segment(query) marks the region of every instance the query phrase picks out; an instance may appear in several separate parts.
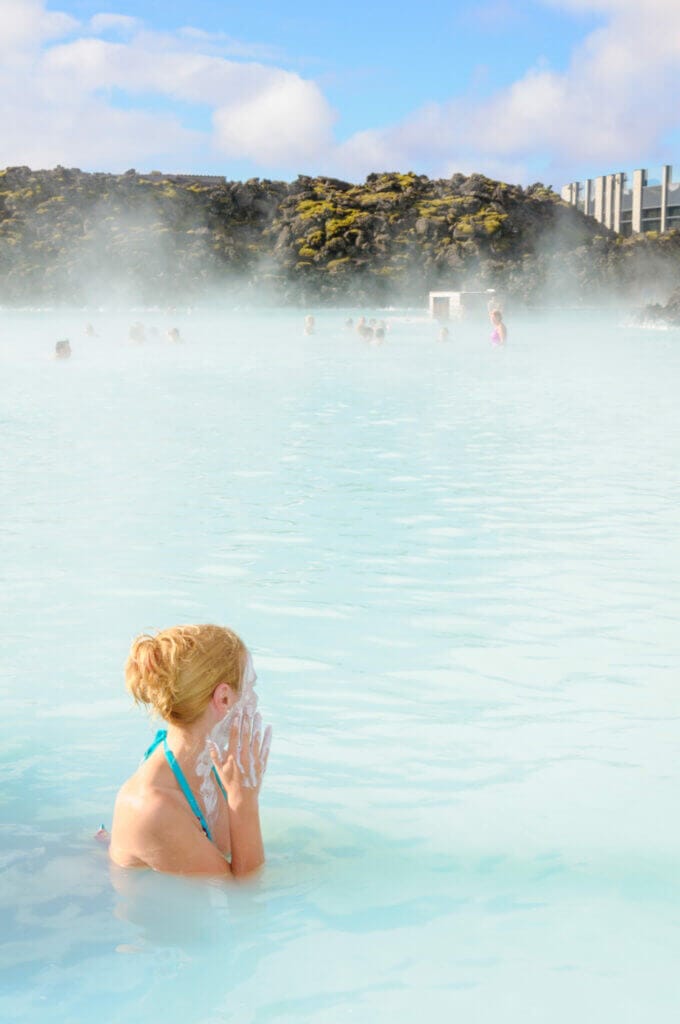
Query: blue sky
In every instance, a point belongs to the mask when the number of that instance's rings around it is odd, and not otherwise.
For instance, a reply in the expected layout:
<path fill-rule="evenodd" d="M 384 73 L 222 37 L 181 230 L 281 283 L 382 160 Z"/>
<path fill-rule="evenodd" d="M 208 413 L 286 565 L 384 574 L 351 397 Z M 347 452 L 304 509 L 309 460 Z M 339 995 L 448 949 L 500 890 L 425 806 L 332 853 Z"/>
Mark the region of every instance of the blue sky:
<path fill-rule="evenodd" d="M 0 0 L 0 117 L 16 124 L 0 141 L 0 164 L 66 165 L 118 171 L 128 168 L 219 172 L 231 177 L 293 177 L 298 173 L 327 173 L 360 181 L 371 170 L 400 169 L 440 175 L 477 170 L 511 181 L 542 180 L 557 187 L 571 178 L 673 161 L 680 120 L 669 97 L 680 83 L 680 7 L 675 0 L 648 0 L 644 19 L 633 0 L 493 0 L 480 4 L 424 0 L 403 10 L 383 1 L 326 5 L 303 0 L 286 6 L 269 0 L 236 5 L 208 0 L 122 3 L 103 0 Z"/>

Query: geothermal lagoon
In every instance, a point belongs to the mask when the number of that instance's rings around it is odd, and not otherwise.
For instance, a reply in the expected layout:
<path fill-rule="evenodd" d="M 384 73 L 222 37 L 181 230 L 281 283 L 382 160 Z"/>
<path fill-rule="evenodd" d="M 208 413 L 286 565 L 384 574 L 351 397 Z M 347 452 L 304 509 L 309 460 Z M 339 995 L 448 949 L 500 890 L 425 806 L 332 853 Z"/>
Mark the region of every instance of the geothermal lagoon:
<path fill-rule="evenodd" d="M 471 1023 L 670 1020 L 677 1008 L 676 962 L 680 936 L 680 827 L 677 814 L 680 498 L 679 334 L 626 326 L 615 313 L 508 314 L 509 344 L 492 350 L 486 319 L 452 327 L 445 345 L 422 310 L 271 310 L 262 311 L 0 311 L 2 610 L 2 988 L 0 1016 L 14 1024 L 283 1022 L 409 1022 L 420 1013 Z M 257 880 L 239 885 L 112 871 L 95 831 L 110 824 L 114 795 L 150 742 L 155 726 L 124 692 L 122 667 L 133 636 L 175 623 L 216 621 L 233 626 L 252 649 L 262 713 L 275 732 L 260 804 L 268 863 Z M 362 313 L 388 321 L 386 344 L 368 347 L 343 322 Z M 55 341 L 68 336 L 74 354 L 68 361 L 53 361 Z M 131 321 L 146 325 L 145 344 L 126 343 Z M 317 315 L 314 335 L 302 334 L 306 312 Z M 169 327 L 178 327 L 184 342 L 167 344 Z"/>

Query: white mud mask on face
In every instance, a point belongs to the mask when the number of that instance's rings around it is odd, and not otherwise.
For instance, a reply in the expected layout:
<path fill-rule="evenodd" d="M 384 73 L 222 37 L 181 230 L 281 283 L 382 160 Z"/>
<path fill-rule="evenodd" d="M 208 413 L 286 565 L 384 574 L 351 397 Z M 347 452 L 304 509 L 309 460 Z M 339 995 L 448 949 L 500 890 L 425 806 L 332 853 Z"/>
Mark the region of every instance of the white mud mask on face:
<path fill-rule="evenodd" d="M 213 728 L 207 738 L 205 746 L 198 758 L 196 766 L 197 773 L 202 780 L 200 790 L 209 825 L 212 829 L 217 814 L 219 790 L 210 753 L 210 745 L 214 744 L 218 751 L 219 756 L 223 758 L 228 747 L 231 727 L 235 719 L 247 714 L 253 722 L 252 733 L 262 735 L 262 719 L 257 711 L 258 697 L 254 689 L 257 678 L 254 670 L 250 653 L 248 652 L 242 676 L 239 697 L 226 714 Z M 250 778 L 246 779 L 243 784 L 247 787 L 256 787 L 255 769 L 253 765 Z M 236 757 L 238 767 L 242 771 L 239 747 Z"/>

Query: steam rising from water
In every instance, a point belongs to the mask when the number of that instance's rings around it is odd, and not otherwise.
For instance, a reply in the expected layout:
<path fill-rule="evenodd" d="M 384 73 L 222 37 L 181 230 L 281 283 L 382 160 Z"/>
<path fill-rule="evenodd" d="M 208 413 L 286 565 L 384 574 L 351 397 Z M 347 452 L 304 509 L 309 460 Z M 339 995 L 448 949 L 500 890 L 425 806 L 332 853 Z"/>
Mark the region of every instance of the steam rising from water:
<path fill-rule="evenodd" d="M 315 335 L 305 336 L 302 311 L 173 314 L 185 344 L 125 344 L 131 316 L 164 329 L 166 313 L 89 314 L 99 338 L 82 336 L 85 313 L 1 314 L 3 409 L 1 536 L 7 540 L 0 603 L 5 763 L 2 904 L 7 977 L 1 1010 L 8 1020 L 60 1022 L 92 1013 L 111 1021 L 163 1013 L 166 1024 L 237 1017 L 307 1021 L 413 1019 L 426 1001 L 443 1019 L 525 1021 L 528 1005 L 538 1019 L 573 1024 L 587 1003 L 604 1020 L 671 1020 L 676 1004 L 679 833 L 676 805 L 680 443 L 677 396 L 680 355 L 676 332 L 646 332 L 610 318 L 568 313 L 529 318 L 507 307 L 507 348 L 492 350 L 486 315 L 452 327 L 447 345 L 419 310 L 361 311 L 389 321 L 386 344 L 371 348 L 343 327 L 348 311 L 316 310 Z M 179 621 L 227 622 L 253 651 L 261 703 L 278 736 L 260 800 L 268 865 L 254 886 L 226 888 L 128 872 L 111 877 L 93 831 L 110 816 L 115 793 L 148 745 L 153 728 L 125 695 L 122 669 L 131 637 Z M 64 364 L 50 360 L 54 338 L 71 335 L 74 357 Z"/>

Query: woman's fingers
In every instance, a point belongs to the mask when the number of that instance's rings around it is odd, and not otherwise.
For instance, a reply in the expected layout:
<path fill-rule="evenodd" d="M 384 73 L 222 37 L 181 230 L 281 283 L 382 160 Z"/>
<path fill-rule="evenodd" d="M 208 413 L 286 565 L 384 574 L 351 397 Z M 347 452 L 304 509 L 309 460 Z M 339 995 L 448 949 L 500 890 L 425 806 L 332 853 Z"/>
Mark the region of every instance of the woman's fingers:
<path fill-rule="evenodd" d="M 229 741 L 227 753 L 236 759 L 238 758 L 238 752 L 241 722 L 240 716 L 237 712 L 235 715 L 231 725 L 229 736 Z"/>
<path fill-rule="evenodd" d="M 223 774 L 229 774 L 234 780 L 237 775 L 241 777 L 241 784 L 248 788 L 258 788 L 266 769 L 271 744 L 272 730 L 269 725 L 262 734 L 263 725 L 261 716 L 258 712 L 253 716 L 244 710 L 236 714 L 230 728 L 229 744 L 226 754 L 224 764 L 220 764 L 220 754 L 214 744 L 210 743 L 210 754 L 213 762 Z M 226 768 L 231 761 L 230 769 Z"/>
<path fill-rule="evenodd" d="M 224 761 L 222 761 L 218 747 L 211 741 L 209 741 L 209 753 L 214 766 L 221 779 L 226 783 L 231 783 L 235 773 L 235 761 L 233 756 L 227 752 Z"/>
<path fill-rule="evenodd" d="M 262 775 L 266 771 L 272 739 L 272 727 L 267 725 L 262 743 L 260 755 L 262 763 Z"/>
<path fill-rule="evenodd" d="M 238 763 L 239 768 L 246 777 L 250 775 L 251 757 L 251 751 L 250 747 L 251 739 L 252 720 L 249 714 L 245 712 L 242 717 L 240 734 Z"/>
<path fill-rule="evenodd" d="M 258 711 L 254 716 L 250 746 L 250 757 L 251 761 L 249 778 L 250 786 L 256 789 L 259 784 L 259 780 L 261 776 L 261 760 L 260 756 L 262 725 L 262 719 Z"/>

